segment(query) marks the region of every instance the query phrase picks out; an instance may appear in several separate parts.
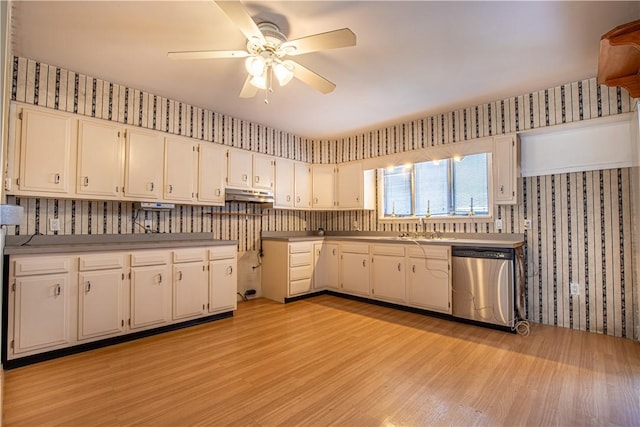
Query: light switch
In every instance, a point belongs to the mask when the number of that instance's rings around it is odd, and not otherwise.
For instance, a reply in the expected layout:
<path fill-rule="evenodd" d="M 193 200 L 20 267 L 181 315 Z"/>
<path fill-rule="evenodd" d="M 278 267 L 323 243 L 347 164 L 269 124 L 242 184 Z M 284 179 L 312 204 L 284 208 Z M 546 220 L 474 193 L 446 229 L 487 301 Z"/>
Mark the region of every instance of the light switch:
<path fill-rule="evenodd" d="M 59 231 L 60 229 L 60 219 L 58 218 L 50 218 L 49 221 L 49 227 L 50 231 Z"/>

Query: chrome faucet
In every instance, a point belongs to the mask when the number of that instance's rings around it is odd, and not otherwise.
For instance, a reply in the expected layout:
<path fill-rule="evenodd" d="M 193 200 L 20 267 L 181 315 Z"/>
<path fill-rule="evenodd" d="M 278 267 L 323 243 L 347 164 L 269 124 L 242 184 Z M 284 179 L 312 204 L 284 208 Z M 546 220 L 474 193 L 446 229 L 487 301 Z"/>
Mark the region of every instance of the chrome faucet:
<path fill-rule="evenodd" d="M 436 230 L 430 234 L 429 238 L 432 239 L 440 239 L 442 235 L 442 233 L 438 230 Z"/>

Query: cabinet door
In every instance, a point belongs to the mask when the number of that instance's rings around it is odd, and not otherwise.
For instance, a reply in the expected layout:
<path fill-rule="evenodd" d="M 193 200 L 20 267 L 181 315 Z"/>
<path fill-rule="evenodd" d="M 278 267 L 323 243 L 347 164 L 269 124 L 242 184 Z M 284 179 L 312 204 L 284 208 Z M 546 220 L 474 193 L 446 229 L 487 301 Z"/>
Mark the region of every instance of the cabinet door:
<path fill-rule="evenodd" d="M 219 144 L 205 143 L 201 143 L 199 147 L 198 182 L 198 200 L 211 205 L 219 205 L 223 206 L 225 201 L 224 188 L 224 182 L 226 175 L 227 149 Z"/>
<path fill-rule="evenodd" d="M 124 330 L 123 309 L 123 280 L 124 274 L 122 269 L 115 269 L 111 270 L 104 270 L 83 272 L 79 273 L 78 292 L 79 298 L 78 339 L 82 339 L 119 334 Z"/>
<path fill-rule="evenodd" d="M 517 189 L 517 164 L 517 149 L 515 136 L 504 136 L 502 137 L 496 137 L 494 141 L 494 147 L 493 166 L 495 182 L 495 202 L 499 204 L 515 204 L 517 201 L 516 187 Z"/>
<path fill-rule="evenodd" d="M 449 264 L 448 260 L 412 257 L 408 259 L 407 272 L 407 302 L 412 305 L 435 311 L 451 314 L 451 290 L 450 283 Z"/>
<path fill-rule="evenodd" d="M 307 209 L 311 208 L 311 170 L 310 166 L 304 163 L 295 162 L 294 173 L 295 200 L 294 205 L 296 208 Z"/>
<path fill-rule="evenodd" d="M 377 298 L 381 298 L 391 300 L 398 302 L 404 302 L 405 298 L 405 274 L 404 267 L 405 261 L 404 257 L 379 255 L 372 256 L 371 275 L 371 293 Z"/>
<path fill-rule="evenodd" d="M 337 169 L 337 200 L 339 209 L 359 209 L 363 207 L 363 175 L 361 163 L 346 163 L 338 166 Z"/>
<path fill-rule="evenodd" d="M 161 198 L 162 190 L 164 147 L 162 137 L 155 133 L 129 129 L 126 132 L 126 155 L 125 188 L 124 187 L 125 196 L 138 198 L 142 200 L 157 199 Z"/>
<path fill-rule="evenodd" d="M 253 182 L 252 187 L 258 189 L 273 190 L 274 186 L 275 163 L 274 159 L 270 156 L 258 154 L 253 154 Z"/>
<path fill-rule="evenodd" d="M 234 257 L 233 259 L 225 259 L 210 261 L 209 266 L 209 312 L 213 313 L 220 312 L 224 312 L 236 310 L 237 306 L 237 262 Z"/>
<path fill-rule="evenodd" d="M 326 288 L 339 288 L 339 244 L 323 242 L 314 244 L 315 263 L 314 270 L 314 281 L 313 288 L 317 289 Z"/>
<path fill-rule="evenodd" d="M 249 151 L 234 149 L 229 149 L 228 153 L 227 174 L 227 186 L 238 188 L 251 188 L 252 170 L 252 155 Z"/>
<path fill-rule="evenodd" d="M 354 293 L 364 295 L 369 295 L 370 293 L 369 273 L 370 265 L 368 259 L 368 254 L 350 253 L 341 253 L 341 287 L 344 292 Z"/>
<path fill-rule="evenodd" d="M 204 264 L 200 262 L 195 263 L 182 263 L 173 265 L 173 320 L 189 317 L 200 316 L 205 312 L 207 302 L 208 284 L 208 276 Z"/>
<path fill-rule="evenodd" d="M 313 165 L 312 172 L 312 207 L 315 209 L 333 209 L 334 207 L 335 165 Z"/>
<path fill-rule="evenodd" d="M 151 266 L 131 268 L 131 314 L 130 323 L 132 329 L 158 325 L 164 323 L 170 320 L 171 304 L 171 288 L 170 271 L 168 266 L 163 265 L 161 266 Z"/>
<path fill-rule="evenodd" d="M 195 196 L 195 175 L 197 170 L 196 165 L 196 144 L 186 139 L 169 138 L 165 138 L 165 156 L 164 179 L 164 199 L 173 201 L 192 202 Z"/>
<path fill-rule="evenodd" d="M 294 162 L 288 159 L 278 158 L 276 161 L 275 176 L 274 207 L 287 208 L 293 207 L 294 181 Z"/>
<path fill-rule="evenodd" d="M 100 196 L 111 198 L 118 198 L 121 194 L 123 175 L 122 128 L 109 123 L 102 123 L 90 121 L 80 120 L 78 130 L 78 158 L 77 193 L 82 194 Z"/>
<path fill-rule="evenodd" d="M 69 332 L 69 318 L 70 302 L 69 275 L 66 273 L 37 276 L 28 276 L 16 278 L 15 285 L 14 352 L 19 353 L 40 349 L 67 345 L 70 341 Z"/>
<path fill-rule="evenodd" d="M 73 144 L 73 125 L 75 121 L 70 116 L 33 110 L 25 108 L 21 114 L 22 120 L 20 144 L 20 168 L 18 186 L 20 190 L 55 193 L 68 193 L 70 189 L 71 170 L 72 152 L 75 153 L 75 148 Z"/>

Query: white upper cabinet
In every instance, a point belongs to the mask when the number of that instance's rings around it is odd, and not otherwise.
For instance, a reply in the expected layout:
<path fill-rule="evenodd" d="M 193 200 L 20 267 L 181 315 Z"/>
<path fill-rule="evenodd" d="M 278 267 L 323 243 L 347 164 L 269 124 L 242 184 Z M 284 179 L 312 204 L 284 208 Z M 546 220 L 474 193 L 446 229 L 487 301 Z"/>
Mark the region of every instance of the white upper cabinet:
<path fill-rule="evenodd" d="M 227 172 L 227 160 L 226 156 L 227 150 L 224 146 L 218 144 L 208 143 L 200 143 L 198 150 L 198 182 L 197 201 L 212 205 L 224 205 L 225 200 L 224 189 L 224 183 Z"/>
<path fill-rule="evenodd" d="M 363 173 L 361 163 L 344 163 L 337 166 L 337 207 L 340 209 L 361 209 L 364 207 L 363 198 Z"/>
<path fill-rule="evenodd" d="M 517 198 L 518 159 L 518 143 L 516 135 L 507 135 L 494 138 L 494 150 L 492 159 L 494 175 L 494 189 L 495 203 L 500 204 L 517 204 Z"/>
<path fill-rule="evenodd" d="M 75 151 L 75 119 L 71 116 L 60 113 L 45 111 L 38 109 L 23 108 L 18 117 L 18 122 L 16 127 L 20 129 L 19 140 L 19 172 L 17 184 L 19 192 L 46 193 L 68 193 L 73 188 L 72 181 L 74 171 L 72 170 Z"/>
<path fill-rule="evenodd" d="M 163 172 L 164 150 L 163 140 L 160 134 L 153 132 L 129 128 L 126 133 L 126 152 L 125 185 L 124 192 L 126 197 L 135 198 L 141 200 L 156 200 L 161 198 L 162 192 Z"/>
<path fill-rule="evenodd" d="M 273 191 L 274 187 L 275 162 L 272 156 L 258 154 L 253 154 L 253 170 L 252 187 L 258 189 L 264 189 Z"/>
<path fill-rule="evenodd" d="M 315 164 L 312 169 L 312 207 L 315 209 L 333 209 L 335 205 L 334 201 L 335 185 L 335 165 L 331 164 Z"/>
<path fill-rule="evenodd" d="M 123 139 L 124 129 L 111 123 L 81 119 L 78 124 L 78 169 L 76 185 L 76 190 L 78 194 L 88 195 L 109 198 L 117 198 L 122 195 L 123 175 Z"/>
<path fill-rule="evenodd" d="M 183 138 L 166 137 L 165 142 L 164 187 L 163 195 L 165 200 L 181 202 L 192 202 L 195 197 L 195 188 L 197 168 L 196 165 L 197 154 L 196 149 L 196 143 L 189 139 Z"/>
<path fill-rule="evenodd" d="M 274 207 L 281 208 L 293 208 L 294 188 L 294 162 L 291 160 L 283 158 L 277 158 L 275 168 L 275 180 L 274 203 Z"/>
<path fill-rule="evenodd" d="M 227 174 L 227 186 L 235 188 L 251 188 L 252 170 L 253 165 L 251 152 L 244 150 L 230 148 L 228 151 Z"/>
<path fill-rule="evenodd" d="M 294 208 L 309 209 L 311 206 L 311 167 L 307 163 L 295 162 L 294 167 L 294 194 L 295 192 Z"/>

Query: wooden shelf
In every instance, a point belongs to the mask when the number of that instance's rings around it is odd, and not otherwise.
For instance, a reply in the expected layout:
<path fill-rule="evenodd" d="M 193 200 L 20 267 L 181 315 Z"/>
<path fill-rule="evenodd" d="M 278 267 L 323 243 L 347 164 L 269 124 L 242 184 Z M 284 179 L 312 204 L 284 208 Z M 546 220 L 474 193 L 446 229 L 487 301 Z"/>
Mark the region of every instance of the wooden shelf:
<path fill-rule="evenodd" d="M 601 37 L 600 46 L 598 70 L 598 83 L 603 84 L 610 87 L 617 86 L 623 87 L 628 90 L 631 96 L 635 98 L 640 97 L 640 19 L 617 27 L 605 34 Z"/>

